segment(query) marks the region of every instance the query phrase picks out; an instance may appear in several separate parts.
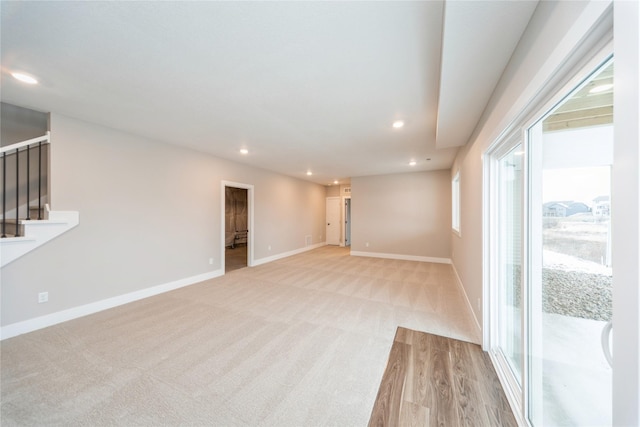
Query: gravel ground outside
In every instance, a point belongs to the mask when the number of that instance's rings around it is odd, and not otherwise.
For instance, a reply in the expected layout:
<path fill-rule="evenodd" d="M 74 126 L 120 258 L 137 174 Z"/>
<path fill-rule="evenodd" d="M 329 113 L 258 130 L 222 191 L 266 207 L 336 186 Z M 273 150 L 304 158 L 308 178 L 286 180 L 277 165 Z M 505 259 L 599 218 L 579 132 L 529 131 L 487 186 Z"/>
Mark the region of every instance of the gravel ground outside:
<path fill-rule="evenodd" d="M 544 218 L 543 229 L 543 310 L 548 313 L 600 321 L 607 321 L 612 319 L 612 269 L 602 264 L 608 262 L 608 236 L 610 232 L 609 219 L 595 217 L 590 213 L 586 213 L 564 218 Z"/>
<path fill-rule="evenodd" d="M 609 321 L 612 317 L 612 277 L 607 275 L 557 269 L 543 268 L 543 308 L 544 312 L 574 317 L 603 321 Z"/>

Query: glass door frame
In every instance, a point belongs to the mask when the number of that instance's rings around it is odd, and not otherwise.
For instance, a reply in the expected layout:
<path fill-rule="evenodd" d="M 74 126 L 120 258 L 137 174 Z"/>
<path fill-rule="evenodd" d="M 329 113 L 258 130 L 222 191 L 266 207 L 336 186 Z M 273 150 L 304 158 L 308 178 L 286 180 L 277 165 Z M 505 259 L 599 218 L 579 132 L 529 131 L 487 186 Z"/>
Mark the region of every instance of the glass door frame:
<path fill-rule="evenodd" d="M 483 349 L 488 352 L 505 391 L 506 396 L 520 425 L 530 426 L 531 381 L 542 381 L 531 377 L 530 359 L 529 354 L 533 346 L 541 341 L 542 337 L 530 337 L 531 310 L 541 308 L 542 301 L 530 301 L 530 284 L 533 279 L 530 272 L 542 272 L 541 268 L 533 268 L 536 264 L 542 265 L 542 256 L 532 257 L 530 253 L 532 236 L 541 236 L 542 230 L 531 229 L 535 222 L 530 219 L 537 215 L 542 215 L 542 206 L 531 207 L 531 194 L 541 190 L 541 184 L 531 184 L 531 169 L 542 165 L 541 150 L 531 150 L 531 139 L 528 131 L 549 114 L 548 113 L 585 83 L 602 66 L 611 60 L 613 48 L 611 40 L 602 46 L 587 60 L 579 66 L 566 72 L 564 83 L 558 87 L 549 89 L 546 101 L 535 104 L 528 110 L 522 113 L 503 134 L 499 136 L 483 155 L 483 297 L 484 301 L 483 318 Z M 498 210 L 497 171 L 499 159 L 521 142 L 524 148 L 522 202 L 522 221 L 523 226 L 522 243 L 521 299 L 522 321 L 522 374 L 519 380 L 514 377 L 505 356 L 499 348 L 499 328 L 497 311 L 499 307 L 498 282 L 497 214 Z M 542 408 L 539 403 L 533 407 Z M 540 358 L 537 363 L 542 363 Z"/>
<path fill-rule="evenodd" d="M 543 215 L 541 174 L 543 169 L 543 122 L 553 111 L 586 85 L 603 69 L 614 61 L 612 53 L 602 52 L 576 73 L 574 78 L 566 85 L 533 117 L 524 123 L 522 128 L 525 151 L 526 175 L 524 179 L 526 188 L 525 211 L 525 229 L 527 245 L 526 252 L 527 259 L 522 264 L 528 266 L 526 278 L 527 298 L 523 311 L 526 317 L 527 328 L 522 334 L 527 346 L 525 368 L 528 388 L 523 391 L 527 401 L 523 412 L 530 426 L 533 419 L 543 420 L 543 396 L 532 391 L 543 390 L 543 329 L 531 327 L 542 324 L 542 292 L 537 293 L 535 284 L 542 286 L 543 261 L 542 256 L 543 239 L 542 220 Z"/>
<path fill-rule="evenodd" d="M 526 154 L 526 146 L 522 129 L 518 128 L 503 138 L 486 152 L 483 158 L 484 167 L 483 190 L 485 215 L 483 216 L 484 278 L 483 296 L 485 302 L 484 311 L 485 315 L 484 324 L 490 326 L 484 328 L 483 350 L 488 351 L 515 415 L 519 419 L 527 406 L 527 395 L 528 381 L 526 363 L 528 344 L 524 334 L 528 317 L 524 296 L 528 291 L 524 274 L 528 270 L 527 263 L 528 234 L 526 228 L 528 207 L 527 182 L 528 166 L 525 153 L 522 164 L 523 176 L 521 187 L 523 205 L 521 212 L 521 285 L 520 306 L 522 311 L 521 326 L 521 341 L 523 346 L 520 364 L 522 368 L 521 377 L 517 379 L 506 356 L 499 347 L 501 326 L 498 321 L 500 305 L 499 285 L 500 287 L 499 248 L 500 236 L 497 234 L 500 208 L 499 167 L 500 160 L 519 145 Z"/>
<path fill-rule="evenodd" d="M 616 269 L 613 285 L 614 327 L 613 414 L 613 425 L 640 425 L 640 332 L 640 269 L 638 261 L 640 254 L 640 177 L 639 167 L 640 160 L 638 112 L 640 108 L 639 81 L 640 71 L 640 36 L 640 7 L 639 3 L 614 0 L 615 9 L 611 3 L 600 17 L 585 39 L 575 42 L 574 47 L 564 62 L 565 66 L 555 71 L 555 78 L 539 90 L 530 103 L 534 105 L 517 114 L 504 128 L 506 133 L 519 126 L 532 110 L 540 111 L 546 96 L 562 93 L 562 82 L 566 82 L 580 71 L 580 66 L 592 65 L 591 69 L 595 69 L 597 60 L 605 57 L 601 51 L 616 52 L 616 64 L 615 75 L 617 95 L 614 100 L 615 118 L 614 145 L 614 169 L 612 173 L 612 219 L 621 226 L 612 228 L 612 238 L 618 246 L 623 242 L 623 250 L 613 250 L 612 259 Z M 492 346 L 490 331 L 492 327 L 489 274 L 486 267 L 483 276 L 483 348 L 488 351 Z M 487 249 L 487 210 L 489 205 L 486 195 L 488 191 L 485 184 L 483 203 L 483 253 L 485 267 L 490 253 Z M 521 426 L 529 424 L 522 417 L 522 411 L 509 400 Z M 627 209 L 615 209 L 619 200 L 627 205 Z M 498 142 L 502 140 L 502 133 L 491 137 L 492 141 Z M 483 179 L 486 185 L 486 169 L 485 165 Z M 611 15 L 611 25 L 606 15 Z"/>

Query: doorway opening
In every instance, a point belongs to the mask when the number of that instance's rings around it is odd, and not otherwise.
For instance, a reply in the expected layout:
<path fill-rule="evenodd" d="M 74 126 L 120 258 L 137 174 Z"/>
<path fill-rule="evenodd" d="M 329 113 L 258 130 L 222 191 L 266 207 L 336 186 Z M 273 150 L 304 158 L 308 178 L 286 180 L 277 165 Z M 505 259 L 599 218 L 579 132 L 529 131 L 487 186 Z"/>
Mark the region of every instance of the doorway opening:
<path fill-rule="evenodd" d="M 251 236 L 253 217 L 252 212 L 253 186 L 235 183 L 222 182 L 223 196 L 223 210 L 222 227 L 223 237 L 222 262 L 225 272 L 236 270 L 252 265 L 252 240 Z"/>
<path fill-rule="evenodd" d="M 326 200 L 326 245 L 340 245 L 340 235 L 341 231 L 340 222 L 341 213 L 340 204 L 340 197 L 328 197 Z"/>
<path fill-rule="evenodd" d="M 345 199 L 345 204 L 344 219 L 345 217 L 344 226 L 344 245 L 348 248 L 351 244 L 351 237 L 350 239 L 351 231 L 351 197 Z"/>

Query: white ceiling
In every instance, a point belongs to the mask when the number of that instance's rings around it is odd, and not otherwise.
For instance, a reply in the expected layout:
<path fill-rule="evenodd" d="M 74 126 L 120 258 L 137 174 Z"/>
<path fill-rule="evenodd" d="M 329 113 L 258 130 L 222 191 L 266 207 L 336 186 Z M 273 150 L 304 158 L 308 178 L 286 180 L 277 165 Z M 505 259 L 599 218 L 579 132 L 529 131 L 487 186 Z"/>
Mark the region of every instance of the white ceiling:
<path fill-rule="evenodd" d="M 189 147 L 232 160 L 324 184 L 357 176 L 450 168 L 458 147 L 467 142 L 538 1 L 310 2 L 113 2 L 1 2 L 2 101 L 41 111 L 59 113 L 157 140 Z M 38 78 L 41 84 L 30 87 L 13 79 L 9 72 L 24 71 Z M 393 129 L 391 123 L 399 118 L 407 122 L 403 129 Z M 238 153 L 243 146 L 251 151 L 245 157 Z"/>

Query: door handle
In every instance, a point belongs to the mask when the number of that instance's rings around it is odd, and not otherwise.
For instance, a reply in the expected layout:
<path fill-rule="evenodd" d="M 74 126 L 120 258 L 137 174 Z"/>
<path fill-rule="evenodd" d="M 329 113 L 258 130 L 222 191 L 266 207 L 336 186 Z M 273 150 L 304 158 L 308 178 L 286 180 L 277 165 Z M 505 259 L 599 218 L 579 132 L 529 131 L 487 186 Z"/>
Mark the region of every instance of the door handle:
<path fill-rule="evenodd" d="M 612 321 L 609 321 L 604 327 L 601 334 L 601 344 L 602 348 L 605 358 L 610 366 L 612 368 L 612 356 L 610 344 L 610 337 L 612 329 Z"/>

